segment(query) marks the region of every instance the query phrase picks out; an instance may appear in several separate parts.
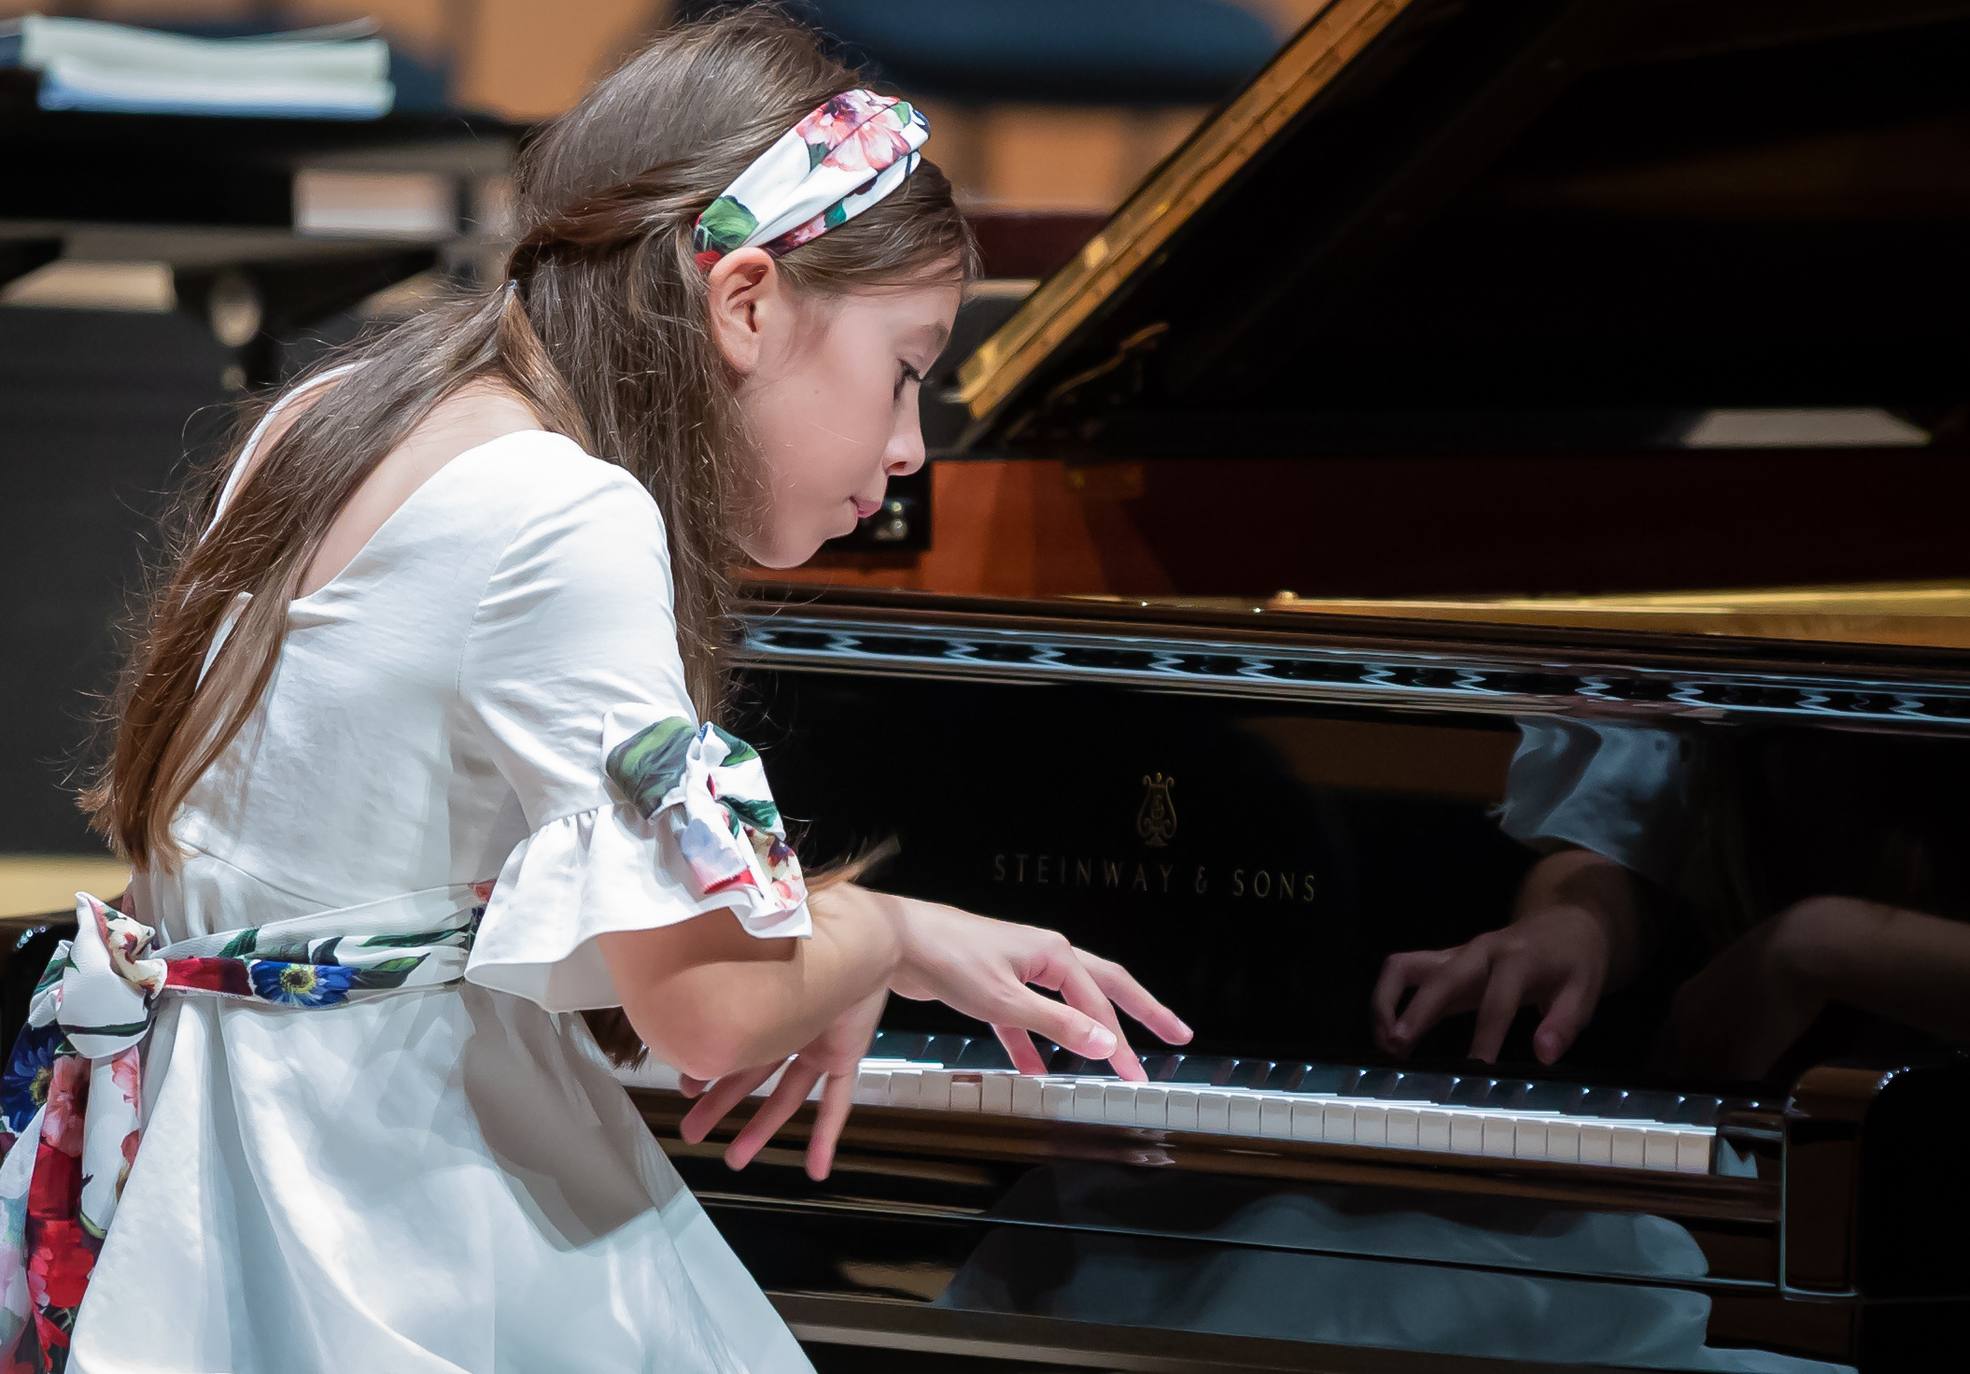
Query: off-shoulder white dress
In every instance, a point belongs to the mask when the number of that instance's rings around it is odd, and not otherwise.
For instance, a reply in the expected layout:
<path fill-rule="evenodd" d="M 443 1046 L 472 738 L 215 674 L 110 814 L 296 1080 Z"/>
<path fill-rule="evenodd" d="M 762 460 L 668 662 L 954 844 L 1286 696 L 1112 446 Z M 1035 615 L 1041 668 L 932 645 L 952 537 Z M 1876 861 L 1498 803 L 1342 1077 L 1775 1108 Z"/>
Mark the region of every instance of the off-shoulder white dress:
<path fill-rule="evenodd" d="M 134 912 L 168 941 L 366 903 L 401 907 L 410 930 L 421 912 L 453 912 L 470 885 L 497 878 L 461 983 L 299 1013 L 217 997 L 165 999 L 145 1051 L 142 1142 L 75 1322 L 70 1369 L 96 1374 L 148 1371 L 513 1371 L 784 1371 L 810 1368 L 790 1334 L 683 1185 L 596 1051 L 577 1010 L 618 1002 L 595 936 L 730 911 L 762 939 L 806 934 L 806 905 L 760 886 L 703 893 L 663 817 L 647 818 L 605 776 L 604 752 L 629 731 L 692 712 L 677 651 L 665 530 L 654 500 L 628 473 L 552 433 L 525 430 L 470 448 L 432 475 L 331 583 L 293 602 L 278 671 L 250 723 L 193 791 L 173 827 L 191 857 L 176 874 L 139 877 Z"/>

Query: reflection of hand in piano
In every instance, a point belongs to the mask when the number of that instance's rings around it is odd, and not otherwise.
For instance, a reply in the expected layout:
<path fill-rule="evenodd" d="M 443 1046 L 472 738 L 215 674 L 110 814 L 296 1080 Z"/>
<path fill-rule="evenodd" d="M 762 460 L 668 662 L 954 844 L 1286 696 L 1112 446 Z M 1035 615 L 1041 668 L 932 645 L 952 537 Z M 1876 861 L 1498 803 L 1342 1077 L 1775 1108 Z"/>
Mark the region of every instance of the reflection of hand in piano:
<path fill-rule="evenodd" d="M 712 1083 L 683 1077 L 677 1085 L 688 1095 L 703 1094 L 680 1125 L 686 1140 L 697 1144 L 722 1119 L 777 1074 L 779 1078 L 762 1104 L 724 1152 L 728 1166 L 743 1169 L 802 1103 L 818 1093 L 820 1102 L 806 1153 L 807 1172 L 816 1180 L 826 1177 L 855 1092 L 862 1055 L 873 1039 L 888 990 L 912 1000 L 937 1000 L 991 1025 L 1013 1068 L 1038 1075 L 1047 1067 L 1032 1038 L 1035 1033 L 1099 1062 L 1107 1062 L 1122 1081 L 1144 1082 L 1146 1073 L 1121 1031 L 1117 1006 L 1171 1044 L 1188 1043 L 1191 1030 L 1120 965 L 1078 949 L 1057 932 L 981 917 L 939 904 L 898 897 L 877 896 L 895 914 L 899 946 L 888 989 L 852 1007 L 819 1036 L 789 1057 L 727 1074 Z M 1036 988 L 1059 993 L 1060 1002 L 1042 995 Z M 827 918 L 822 900 L 816 919 Z"/>
<path fill-rule="evenodd" d="M 1585 850 L 1569 850 L 1549 856 L 1533 868 L 1520 892 L 1519 914 L 1509 926 L 1485 933 L 1453 949 L 1394 953 L 1385 962 L 1371 998 L 1377 1041 L 1384 1052 L 1403 1057 L 1444 1017 L 1477 1012 L 1469 1057 L 1495 1063 L 1513 1020 L 1522 1006 L 1537 1006 L 1544 1013 L 1532 1040 L 1539 1061 L 1551 1065 L 1572 1045 L 1607 990 L 1625 983 L 1639 963 L 1640 933 L 1626 873 L 1611 861 Z"/>

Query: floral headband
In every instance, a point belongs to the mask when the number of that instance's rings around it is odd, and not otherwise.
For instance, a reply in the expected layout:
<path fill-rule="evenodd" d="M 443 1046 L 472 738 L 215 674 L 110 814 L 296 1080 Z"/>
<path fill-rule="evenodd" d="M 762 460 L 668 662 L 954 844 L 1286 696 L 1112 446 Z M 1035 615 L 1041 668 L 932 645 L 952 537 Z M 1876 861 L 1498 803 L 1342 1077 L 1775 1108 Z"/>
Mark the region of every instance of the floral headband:
<path fill-rule="evenodd" d="M 724 255 L 741 247 L 762 246 L 776 257 L 837 227 L 888 195 L 915 170 L 930 129 L 924 114 L 909 102 L 854 88 L 831 97 L 773 143 L 697 218 L 692 239 L 699 269 L 708 270 Z"/>

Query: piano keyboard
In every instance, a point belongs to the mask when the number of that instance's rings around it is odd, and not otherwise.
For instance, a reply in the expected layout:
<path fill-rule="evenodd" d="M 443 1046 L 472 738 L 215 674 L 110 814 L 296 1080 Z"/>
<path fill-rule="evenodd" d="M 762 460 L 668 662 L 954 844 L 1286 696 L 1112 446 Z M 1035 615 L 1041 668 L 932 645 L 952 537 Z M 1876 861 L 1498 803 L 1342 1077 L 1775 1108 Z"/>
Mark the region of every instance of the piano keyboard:
<path fill-rule="evenodd" d="M 1726 1100 L 1712 1096 L 1602 1088 L 1559 1082 L 1189 1054 L 1145 1054 L 1146 1083 L 1122 1082 L 1108 1066 L 1056 1049 L 1045 1056 L 1049 1072 L 1034 1077 L 1015 1072 L 994 1038 L 882 1031 L 859 1069 L 854 1100 L 859 1105 L 1205 1133 L 1262 1140 L 1317 1142 L 1487 1158 L 1691 1173 L 1712 1173 L 1717 1122 Z M 676 1089 L 676 1075 L 659 1064 L 617 1074 L 627 1086 Z"/>

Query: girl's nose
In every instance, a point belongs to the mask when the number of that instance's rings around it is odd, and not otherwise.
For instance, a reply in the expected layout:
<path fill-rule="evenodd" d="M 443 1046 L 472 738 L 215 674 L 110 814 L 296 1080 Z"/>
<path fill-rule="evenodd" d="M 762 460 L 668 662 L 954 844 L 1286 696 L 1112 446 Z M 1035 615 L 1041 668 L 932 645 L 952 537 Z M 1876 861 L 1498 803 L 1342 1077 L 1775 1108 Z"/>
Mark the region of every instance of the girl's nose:
<path fill-rule="evenodd" d="M 909 475 L 919 470 L 925 462 L 926 452 L 920 425 L 914 417 L 894 434 L 885 454 L 885 471 L 892 477 Z"/>

